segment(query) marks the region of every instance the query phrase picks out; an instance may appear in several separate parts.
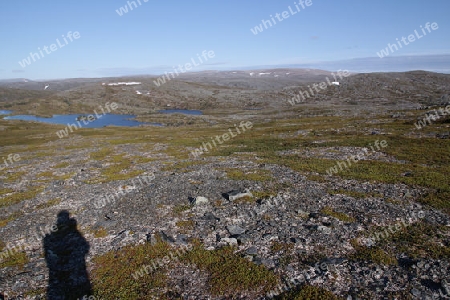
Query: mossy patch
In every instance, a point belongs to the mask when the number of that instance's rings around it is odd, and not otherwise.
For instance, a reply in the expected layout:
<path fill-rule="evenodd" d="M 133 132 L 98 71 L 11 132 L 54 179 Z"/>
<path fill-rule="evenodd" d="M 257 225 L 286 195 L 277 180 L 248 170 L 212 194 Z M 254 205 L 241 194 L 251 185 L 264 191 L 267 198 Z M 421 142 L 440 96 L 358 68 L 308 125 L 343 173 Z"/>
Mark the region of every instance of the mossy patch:
<path fill-rule="evenodd" d="M 18 218 L 23 215 L 23 212 L 17 211 L 19 212 L 15 212 L 5 217 L 6 216 L 1 216 L 0 219 L 0 228 L 3 227 L 4 227 L 10 222 Z"/>
<path fill-rule="evenodd" d="M 171 162 L 161 169 L 161 171 L 165 171 L 181 173 L 186 173 L 190 171 L 192 171 L 192 167 L 205 164 L 205 162 L 186 160 L 188 161 L 183 161 Z"/>
<path fill-rule="evenodd" d="M 308 285 L 304 285 L 293 290 L 285 292 L 275 297 L 274 299 L 279 300 L 342 300 L 343 298 L 338 297 L 331 292 L 323 288 L 315 286 Z"/>
<path fill-rule="evenodd" d="M 171 246 L 166 243 L 160 241 L 154 245 L 148 243 L 136 246 L 128 246 L 116 251 L 111 251 L 103 255 L 93 258 L 92 280 L 94 291 L 94 295 L 100 299 L 116 299 L 133 300 L 138 299 L 145 300 L 152 296 L 159 299 L 162 295 L 161 288 L 167 287 L 167 276 L 165 272 L 167 266 L 162 266 L 154 270 L 149 274 L 145 274 L 136 279 L 133 275 L 147 265 L 149 265 L 157 259 L 161 259 L 174 250 Z"/>
<path fill-rule="evenodd" d="M 333 217 L 341 221 L 346 223 L 350 223 L 355 222 L 355 218 L 352 217 L 347 215 L 347 214 L 341 212 L 337 212 L 330 207 L 326 206 L 320 212 L 325 215 Z"/>
<path fill-rule="evenodd" d="M 180 232 L 185 233 L 189 231 L 194 229 L 195 225 L 195 222 L 192 220 L 181 220 L 176 222 L 176 226 L 180 229 Z"/>
<path fill-rule="evenodd" d="M 53 178 L 53 176 L 54 172 L 52 171 L 45 171 L 43 172 L 42 172 L 36 175 L 38 177 L 48 177 Z"/>
<path fill-rule="evenodd" d="M 23 268 L 29 261 L 29 260 L 25 252 L 17 252 L 9 256 L 4 260 L 0 262 L 0 268 L 11 267 L 18 267 L 19 269 L 23 269 Z"/>
<path fill-rule="evenodd" d="M 239 198 L 233 201 L 233 203 L 240 204 L 254 204 L 256 203 L 256 199 L 253 197 L 249 196 L 245 196 L 241 198 Z"/>
<path fill-rule="evenodd" d="M 108 157 L 112 155 L 113 151 L 112 149 L 108 148 L 103 148 L 99 150 L 90 154 L 90 158 L 93 160 L 97 161 L 101 161 Z"/>
<path fill-rule="evenodd" d="M 15 182 L 21 179 L 27 173 L 22 171 L 16 171 L 18 172 L 10 173 L 8 174 L 6 179 L 5 180 L 6 182 L 11 183 Z"/>
<path fill-rule="evenodd" d="M 190 205 L 184 204 L 181 204 L 174 206 L 172 210 L 173 212 L 176 216 L 180 216 L 182 213 L 182 212 L 190 210 L 193 207 Z"/>
<path fill-rule="evenodd" d="M 16 192 L 11 195 L 6 196 L 2 198 L 0 198 L 0 208 L 2 207 L 9 206 L 15 204 L 16 204 L 25 200 L 29 200 L 34 198 L 40 193 L 43 191 L 43 187 L 30 187 L 27 191 L 17 192 Z"/>
<path fill-rule="evenodd" d="M 66 162 L 62 162 L 57 164 L 53 167 L 58 169 L 62 168 L 65 168 L 71 165 L 69 164 L 71 163 Z"/>
<path fill-rule="evenodd" d="M 350 256 L 351 259 L 361 261 L 369 261 L 373 262 L 377 264 L 386 265 L 396 265 L 397 261 L 394 255 L 390 253 L 389 253 L 382 249 L 377 247 L 365 247 L 363 246 L 358 248 L 356 253 L 355 254 Z"/>
<path fill-rule="evenodd" d="M 100 227 L 93 230 L 92 231 L 92 232 L 95 238 L 102 238 L 108 236 L 108 232 L 105 228 L 101 227 Z"/>
<path fill-rule="evenodd" d="M 450 228 L 446 226 L 438 226 L 421 221 L 412 224 L 401 231 L 395 232 L 386 242 L 386 247 L 389 245 L 395 248 L 397 252 L 406 254 L 413 258 L 449 259 L 450 255 Z"/>
<path fill-rule="evenodd" d="M 261 265 L 257 265 L 236 254 L 233 247 L 226 247 L 211 251 L 206 250 L 199 244 L 194 247 L 191 251 L 187 253 L 184 259 L 187 263 L 195 264 L 199 269 L 204 270 L 209 274 L 208 284 L 210 289 L 210 293 L 214 295 L 229 296 L 242 292 L 249 292 L 266 293 L 275 287 L 279 281 L 278 277 L 273 273 Z"/>
<path fill-rule="evenodd" d="M 350 255 L 349 259 L 356 261 L 368 261 L 383 265 L 395 265 L 398 263 L 396 258 L 390 251 L 384 250 L 379 247 L 369 247 L 361 245 L 355 240 L 351 240 L 351 245 L 355 248 L 356 252 Z"/>
<path fill-rule="evenodd" d="M 50 207 L 52 207 L 61 203 L 61 199 L 59 198 L 55 198 L 43 203 L 36 206 L 36 210 L 42 209 Z"/>
<path fill-rule="evenodd" d="M 277 241 L 273 241 L 270 247 L 271 252 L 274 253 L 282 252 L 285 253 L 290 253 L 294 248 L 294 244 L 292 243 L 286 243 Z"/>
<path fill-rule="evenodd" d="M 4 196 L 2 195 L 10 194 L 14 192 L 14 190 L 9 188 L 0 188 L 0 197 Z"/>
<path fill-rule="evenodd" d="M 124 154 L 114 155 L 108 155 L 106 161 L 111 162 L 109 166 L 102 169 L 100 176 L 94 179 L 90 179 L 87 183 L 91 184 L 100 183 L 105 183 L 113 181 L 124 180 L 135 178 L 145 172 L 142 170 L 130 170 L 133 165 L 131 158 L 127 157 L 128 158 L 124 157 Z M 110 153 L 108 149 L 100 151 L 101 152 L 97 157 L 101 157 L 106 153 Z"/>

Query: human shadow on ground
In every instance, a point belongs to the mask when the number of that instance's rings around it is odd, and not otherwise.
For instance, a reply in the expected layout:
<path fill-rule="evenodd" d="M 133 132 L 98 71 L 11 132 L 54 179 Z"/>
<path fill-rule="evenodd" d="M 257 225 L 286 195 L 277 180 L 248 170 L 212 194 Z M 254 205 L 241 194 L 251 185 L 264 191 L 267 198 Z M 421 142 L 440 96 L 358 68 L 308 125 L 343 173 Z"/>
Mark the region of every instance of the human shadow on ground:
<path fill-rule="evenodd" d="M 70 218 L 69 212 L 65 210 L 58 212 L 55 230 L 44 237 L 43 241 L 45 257 L 49 273 L 49 278 L 47 290 L 47 300 L 75 300 L 89 297 L 92 293 L 91 285 L 86 267 L 85 258 L 89 251 L 90 245 L 77 229 L 77 222 L 74 218 Z"/>

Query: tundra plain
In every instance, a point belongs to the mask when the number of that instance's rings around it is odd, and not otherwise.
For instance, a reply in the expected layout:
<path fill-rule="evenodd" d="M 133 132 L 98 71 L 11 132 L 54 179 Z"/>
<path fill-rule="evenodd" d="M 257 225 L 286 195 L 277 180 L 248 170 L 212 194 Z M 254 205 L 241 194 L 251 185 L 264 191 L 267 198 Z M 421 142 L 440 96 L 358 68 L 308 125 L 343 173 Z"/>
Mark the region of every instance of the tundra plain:
<path fill-rule="evenodd" d="M 336 72 L 307 69 L 269 69 L 244 71 L 208 71 L 184 74 L 159 86 L 154 84 L 155 76 L 61 80 L 42 82 L 26 80 L 0 81 L 0 110 L 49 117 L 56 114 L 91 114 L 96 108 L 117 102 L 116 114 L 135 114 L 137 120 L 164 126 L 81 128 L 60 139 L 57 134 L 64 126 L 0 118 L 0 196 L 0 293 L 7 299 L 46 299 L 49 276 L 43 246 L 45 235 L 50 233 L 58 213 L 66 209 L 77 222 L 77 227 L 90 246 L 86 261 L 93 296 L 98 299 L 445 299 L 450 296 L 450 75 L 419 71 L 396 73 L 355 74 L 335 80 Z M 202 110 L 202 115 L 160 114 L 163 109 Z M 194 156 L 191 151 L 214 141 L 207 151 Z M 327 82 L 327 78 L 340 84 L 315 89 L 312 85 Z M 314 91 L 292 105 L 291 100 L 306 91 Z M 252 123 L 252 127 L 239 133 L 240 124 Z M 135 85 L 107 85 L 118 82 L 139 82 Z"/>

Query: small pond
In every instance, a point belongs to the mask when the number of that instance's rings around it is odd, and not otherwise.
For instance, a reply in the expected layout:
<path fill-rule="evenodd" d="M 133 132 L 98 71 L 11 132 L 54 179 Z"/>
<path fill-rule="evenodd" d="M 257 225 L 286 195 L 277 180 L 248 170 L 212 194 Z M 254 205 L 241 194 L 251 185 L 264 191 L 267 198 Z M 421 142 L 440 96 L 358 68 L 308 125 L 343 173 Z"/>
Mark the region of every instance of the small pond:
<path fill-rule="evenodd" d="M 34 115 L 22 115 L 8 116 L 3 119 L 10 120 L 19 120 L 41 122 L 45 123 L 65 125 L 72 124 L 79 127 L 88 128 L 99 128 L 112 125 L 116 126 L 135 127 L 141 125 L 147 125 L 162 126 L 162 124 L 156 123 L 148 123 L 140 122 L 133 119 L 137 116 L 133 115 L 103 114 L 97 116 L 93 115 L 81 114 L 72 114 L 68 115 L 55 115 L 51 118 L 32 116 Z"/>
<path fill-rule="evenodd" d="M 0 115 L 7 115 L 12 113 L 12 111 L 6 110 L 0 110 Z"/>

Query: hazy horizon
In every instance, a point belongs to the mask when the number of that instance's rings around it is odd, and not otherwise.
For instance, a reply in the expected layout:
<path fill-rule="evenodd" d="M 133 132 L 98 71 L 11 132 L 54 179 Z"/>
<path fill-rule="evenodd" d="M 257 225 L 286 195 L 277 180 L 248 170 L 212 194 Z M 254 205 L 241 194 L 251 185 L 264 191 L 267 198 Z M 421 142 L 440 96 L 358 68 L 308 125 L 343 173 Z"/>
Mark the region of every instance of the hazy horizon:
<path fill-rule="evenodd" d="M 450 74 L 450 54 L 448 55 L 435 55 L 390 57 L 378 64 L 379 61 L 375 58 L 362 58 L 350 60 L 334 61 L 321 62 L 305 64 L 281 65 L 272 65 L 248 66 L 239 68 L 207 69 L 188 71 L 184 74 L 193 74 L 203 72 L 214 72 L 243 71 L 277 69 L 309 69 L 333 72 L 340 70 L 347 70 L 353 73 L 367 73 L 392 72 L 425 71 L 446 74 Z M 154 77 L 165 76 L 164 70 L 154 71 L 147 69 L 124 69 L 122 73 L 116 75 L 102 76 L 86 76 L 70 77 L 48 78 L 15 77 L 5 78 L 1 78 L 0 81 L 11 81 L 24 79 L 34 81 L 46 81 L 76 79 L 93 79 L 148 76 Z M 414 58 L 416 61 L 409 61 Z"/>

